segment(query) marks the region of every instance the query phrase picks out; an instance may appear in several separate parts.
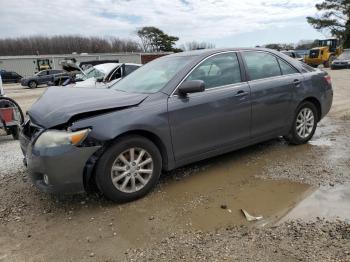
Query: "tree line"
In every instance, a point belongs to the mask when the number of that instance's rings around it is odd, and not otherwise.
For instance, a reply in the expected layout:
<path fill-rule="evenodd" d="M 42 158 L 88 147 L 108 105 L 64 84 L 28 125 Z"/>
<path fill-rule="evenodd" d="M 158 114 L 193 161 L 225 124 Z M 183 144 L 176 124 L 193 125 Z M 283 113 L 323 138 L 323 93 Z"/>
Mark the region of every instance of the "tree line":
<path fill-rule="evenodd" d="M 320 40 L 302 40 L 295 44 L 293 43 L 272 43 L 264 45 L 263 47 L 278 50 L 308 50 L 318 46 L 318 41 Z"/>
<path fill-rule="evenodd" d="M 79 53 L 103 53 L 126 52 L 176 52 L 193 50 L 198 49 L 211 48 L 215 47 L 213 44 L 204 42 L 196 42 L 196 41 L 185 43 L 178 48 L 174 47 L 178 37 L 169 36 L 159 29 L 154 27 L 145 27 L 137 31 L 137 34 L 141 41 L 139 42 L 135 40 L 116 38 L 118 37 L 87 37 L 75 35 L 41 36 L 36 36 L 0 39 L 0 56 L 23 55 L 37 55 L 60 54 L 69 54 L 74 52 Z"/>
<path fill-rule="evenodd" d="M 133 40 L 129 40 L 112 37 L 88 37 L 71 35 L 61 36 L 60 35 L 51 37 L 41 36 L 21 37 L 0 39 L 0 55 L 6 56 L 7 55 L 26 55 L 67 54 L 75 52 L 80 53 L 97 53 L 120 52 L 137 52 L 141 51 L 139 43 Z"/>

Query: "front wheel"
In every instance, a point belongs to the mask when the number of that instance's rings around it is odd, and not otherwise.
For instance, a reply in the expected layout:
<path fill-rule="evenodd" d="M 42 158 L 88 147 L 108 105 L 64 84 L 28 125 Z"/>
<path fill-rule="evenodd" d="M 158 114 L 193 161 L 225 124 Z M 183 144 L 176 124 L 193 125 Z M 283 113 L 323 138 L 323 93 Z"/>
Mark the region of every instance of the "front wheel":
<path fill-rule="evenodd" d="M 36 88 L 38 85 L 36 81 L 30 81 L 28 84 L 29 87 L 32 88 Z"/>
<path fill-rule="evenodd" d="M 128 202 L 145 196 L 156 184 L 160 176 L 162 167 L 162 157 L 157 147 L 149 140 L 140 136 L 127 136 L 120 139 L 104 153 L 98 162 L 96 172 L 96 183 L 100 191 L 109 199 L 116 202 Z"/>
<path fill-rule="evenodd" d="M 292 127 L 289 134 L 286 138 L 291 144 L 297 145 L 307 143 L 313 136 L 317 127 L 318 115 L 316 106 L 312 103 L 307 101 L 300 104 L 297 110 L 294 118 Z"/>

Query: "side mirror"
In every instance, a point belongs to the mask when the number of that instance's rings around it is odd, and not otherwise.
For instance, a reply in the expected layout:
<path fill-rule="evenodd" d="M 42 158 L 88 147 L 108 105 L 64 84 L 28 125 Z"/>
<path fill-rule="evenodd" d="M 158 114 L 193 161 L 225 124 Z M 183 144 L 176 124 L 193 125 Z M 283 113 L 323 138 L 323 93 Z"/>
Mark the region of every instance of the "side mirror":
<path fill-rule="evenodd" d="M 200 80 L 192 80 L 188 81 L 185 81 L 179 86 L 178 91 L 179 95 L 184 96 L 185 96 L 190 93 L 192 93 L 203 92 L 205 89 L 205 85 L 204 81 Z"/>

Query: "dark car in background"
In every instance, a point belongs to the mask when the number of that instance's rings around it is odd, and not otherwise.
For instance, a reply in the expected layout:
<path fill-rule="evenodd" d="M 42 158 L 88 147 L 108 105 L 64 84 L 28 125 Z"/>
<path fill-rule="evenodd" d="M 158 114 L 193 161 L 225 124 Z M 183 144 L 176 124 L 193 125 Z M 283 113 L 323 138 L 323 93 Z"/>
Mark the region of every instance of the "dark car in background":
<path fill-rule="evenodd" d="M 331 65 L 331 69 L 343 69 L 350 68 L 350 49 L 345 49 L 343 53 L 336 58 L 336 59 L 332 61 Z"/>
<path fill-rule="evenodd" d="M 37 73 L 33 76 L 32 77 L 24 78 L 21 81 L 21 85 L 23 86 L 27 86 L 31 88 L 35 88 L 39 85 L 46 84 L 53 81 L 54 77 L 58 76 L 62 76 L 69 75 L 69 73 L 63 70 L 55 69 L 51 69 L 47 70 L 44 70 Z"/>
<path fill-rule="evenodd" d="M 159 58 L 141 67 L 108 89 L 86 89 L 62 87 L 50 87 L 28 112 L 29 119 L 23 126 L 20 137 L 21 146 L 32 181 L 43 191 L 55 193 L 73 193 L 82 192 L 94 184 L 108 198 L 115 201 L 131 201 L 146 195 L 156 184 L 163 170 L 167 171 L 187 164 L 281 136 L 292 144 L 302 144 L 308 142 L 314 134 L 318 123 L 330 110 L 333 98 L 333 92 L 330 78 L 327 72 L 312 68 L 276 51 L 265 49 L 213 49 L 178 53 Z"/>
<path fill-rule="evenodd" d="M 282 51 L 280 52 L 291 57 L 292 58 L 293 58 L 301 62 L 304 60 L 302 56 L 297 52 L 293 50 L 284 50 L 286 51 Z"/>
<path fill-rule="evenodd" d="M 13 71 L 9 71 L 1 70 L 0 73 L 2 80 L 3 83 L 17 83 L 21 81 L 22 77 L 22 76 L 17 73 Z"/>

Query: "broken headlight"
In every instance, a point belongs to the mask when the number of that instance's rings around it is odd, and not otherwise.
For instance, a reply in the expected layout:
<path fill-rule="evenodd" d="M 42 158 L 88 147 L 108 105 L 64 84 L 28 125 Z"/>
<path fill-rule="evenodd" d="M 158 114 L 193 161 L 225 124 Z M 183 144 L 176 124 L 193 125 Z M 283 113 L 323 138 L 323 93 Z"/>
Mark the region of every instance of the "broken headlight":
<path fill-rule="evenodd" d="M 91 130 L 92 129 L 83 129 L 85 130 L 81 130 L 74 132 L 65 131 L 53 130 L 49 130 L 42 133 L 37 140 L 34 147 L 38 149 L 41 148 L 50 148 L 65 145 L 73 145 L 77 146 L 81 144 L 86 138 Z"/>

